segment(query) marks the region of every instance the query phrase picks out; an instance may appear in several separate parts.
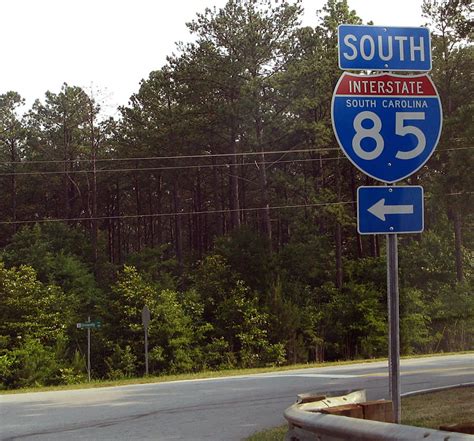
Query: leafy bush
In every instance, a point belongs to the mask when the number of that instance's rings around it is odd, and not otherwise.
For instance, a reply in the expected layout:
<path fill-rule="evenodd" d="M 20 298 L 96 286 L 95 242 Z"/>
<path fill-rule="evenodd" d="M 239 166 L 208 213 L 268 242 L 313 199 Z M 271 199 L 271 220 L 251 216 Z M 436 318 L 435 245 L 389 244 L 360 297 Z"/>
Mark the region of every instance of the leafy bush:
<path fill-rule="evenodd" d="M 206 369 L 215 370 L 230 369 L 236 367 L 236 360 L 234 354 L 230 350 L 229 343 L 222 336 L 218 338 L 213 337 L 209 343 L 203 348 L 203 368 Z"/>
<path fill-rule="evenodd" d="M 11 381 L 13 376 L 12 367 L 15 361 L 11 353 L 8 353 L 0 356 L 0 389 L 5 389 Z"/>
<path fill-rule="evenodd" d="M 77 384 L 85 382 L 87 378 L 86 371 L 86 363 L 85 358 L 80 352 L 76 350 L 74 354 L 73 358 L 69 366 L 59 368 L 60 374 L 61 383 L 66 384 Z"/>
<path fill-rule="evenodd" d="M 52 385 L 61 384 L 61 378 L 60 367 L 56 358 L 54 349 L 41 344 L 39 340 L 31 337 L 27 337 L 21 346 L 7 354 L 9 361 L 7 361 L 9 368 L 6 378 L 1 378 L 5 385 L 10 388 L 38 386 Z"/>
<path fill-rule="evenodd" d="M 127 378 L 131 377 L 136 374 L 136 367 L 137 357 L 133 353 L 130 345 L 126 345 L 123 350 L 119 345 L 115 345 L 111 356 L 107 357 L 105 361 L 108 369 L 107 376 L 110 379 L 114 379 Z"/>

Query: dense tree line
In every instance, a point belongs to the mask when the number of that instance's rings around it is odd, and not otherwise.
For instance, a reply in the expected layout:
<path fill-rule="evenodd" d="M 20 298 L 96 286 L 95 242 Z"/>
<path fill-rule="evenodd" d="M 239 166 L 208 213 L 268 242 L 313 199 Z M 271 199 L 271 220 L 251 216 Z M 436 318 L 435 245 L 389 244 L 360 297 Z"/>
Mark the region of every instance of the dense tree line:
<path fill-rule="evenodd" d="M 349 9 L 346 0 L 329 0 L 318 14 L 316 27 L 302 27 L 300 2 L 231 0 L 221 9 L 207 9 L 188 25 L 192 43 L 180 44 L 161 69 L 151 72 L 116 120 L 102 117 L 99 100 L 79 87 L 64 84 L 58 93 L 49 92 L 21 116 L 22 97 L 14 91 L 0 95 L 0 247 L 0 387 L 79 382 L 85 378 L 85 334 L 75 326 L 89 316 L 103 321 L 102 329 L 93 333 L 93 377 L 113 378 L 143 374 L 144 368 L 141 310 L 146 303 L 152 313 L 149 334 L 151 372 L 157 374 L 387 355 L 387 319 L 384 238 L 358 236 L 355 223 L 356 187 L 374 183 L 355 169 L 340 152 L 332 132 L 330 110 L 332 92 L 340 74 L 337 64 L 337 26 L 341 23 L 362 23 L 356 12 Z M 408 182 L 423 184 L 426 197 L 425 234 L 400 236 L 401 337 L 403 354 L 473 349 L 474 338 L 473 263 L 473 169 L 472 81 L 473 59 L 471 3 L 461 0 L 424 0 L 423 12 L 431 27 L 434 64 L 432 75 L 440 93 L 444 110 L 444 132 L 435 156 Z"/>

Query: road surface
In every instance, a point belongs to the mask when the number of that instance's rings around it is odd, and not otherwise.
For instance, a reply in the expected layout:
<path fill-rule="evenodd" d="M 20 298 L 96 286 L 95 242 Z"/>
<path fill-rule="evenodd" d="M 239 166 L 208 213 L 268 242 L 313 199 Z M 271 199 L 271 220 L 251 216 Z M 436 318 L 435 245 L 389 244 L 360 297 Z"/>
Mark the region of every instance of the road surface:
<path fill-rule="evenodd" d="M 238 441 L 256 431 L 284 423 L 283 411 L 294 402 L 298 393 L 313 391 L 329 391 L 365 388 L 369 399 L 388 398 L 387 362 L 375 362 L 333 367 L 301 369 L 274 373 L 212 379 L 64 391 L 30 393 L 0 396 L 0 440 L 5 441 L 21 440 L 30 441 L 82 440 L 99 441 L 145 440 L 164 441 L 178 440 L 195 441 Z M 401 380 L 402 392 L 470 382 L 474 382 L 474 354 L 401 360 Z"/>

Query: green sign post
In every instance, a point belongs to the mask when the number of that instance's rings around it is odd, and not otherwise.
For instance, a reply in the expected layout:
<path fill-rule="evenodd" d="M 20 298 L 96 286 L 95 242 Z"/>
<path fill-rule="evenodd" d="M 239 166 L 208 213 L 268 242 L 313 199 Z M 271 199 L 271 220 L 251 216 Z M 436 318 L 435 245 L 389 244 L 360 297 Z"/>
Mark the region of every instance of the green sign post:
<path fill-rule="evenodd" d="M 97 320 L 96 320 L 92 322 L 90 321 L 90 317 L 88 317 L 88 321 L 84 323 L 77 323 L 76 325 L 78 329 L 86 329 L 87 331 L 87 340 L 88 344 L 87 349 L 87 363 L 88 379 L 89 383 L 91 379 L 91 364 L 90 359 L 91 335 L 90 330 L 93 329 L 97 329 L 101 327 L 101 321 Z"/>

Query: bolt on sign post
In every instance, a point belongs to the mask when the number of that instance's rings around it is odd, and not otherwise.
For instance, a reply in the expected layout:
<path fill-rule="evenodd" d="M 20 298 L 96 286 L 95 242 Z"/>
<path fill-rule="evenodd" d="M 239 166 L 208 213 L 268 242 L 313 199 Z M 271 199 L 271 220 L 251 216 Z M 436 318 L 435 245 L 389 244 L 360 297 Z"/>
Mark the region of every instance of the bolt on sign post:
<path fill-rule="evenodd" d="M 91 329 L 99 329 L 101 326 L 101 321 L 97 320 L 93 322 L 90 321 L 90 315 L 87 322 L 83 323 L 77 323 L 76 326 L 79 329 L 87 329 L 87 362 L 88 380 L 90 383 L 91 379 Z"/>
<path fill-rule="evenodd" d="M 430 34 L 428 28 L 410 28 L 352 25 L 343 24 L 338 27 L 338 49 L 339 67 L 344 70 L 383 71 L 377 74 L 363 75 L 344 72 L 338 82 L 333 93 L 331 114 L 335 136 L 346 157 L 363 173 L 386 184 L 383 186 L 359 187 L 357 194 L 357 221 L 359 234 L 385 234 L 387 239 L 387 284 L 389 331 L 389 385 L 395 421 L 399 423 L 401 418 L 400 397 L 400 366 L 398 256 L 397 234 L 418 233 L 423 232 L 423 188 L 418 186 L 390 186 L 416 172 L 429 160 L 440 138 L 443 117 L 440 99 L 434 84 L 426 72 L 431 70 L 431 47 Z M 416 75 L 391 74 L 391 71 L 424 72 Z"/>
<path fill-rule="evenodd" d="M 151 317 L 149 308 L 145 305 L 142 310 L 142 323 L 144 327 L 145 343 L 145 375 L 149 375 L 149 369 L 148 348 L 148 327 Z"/>

